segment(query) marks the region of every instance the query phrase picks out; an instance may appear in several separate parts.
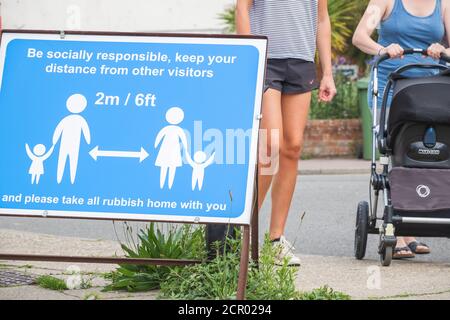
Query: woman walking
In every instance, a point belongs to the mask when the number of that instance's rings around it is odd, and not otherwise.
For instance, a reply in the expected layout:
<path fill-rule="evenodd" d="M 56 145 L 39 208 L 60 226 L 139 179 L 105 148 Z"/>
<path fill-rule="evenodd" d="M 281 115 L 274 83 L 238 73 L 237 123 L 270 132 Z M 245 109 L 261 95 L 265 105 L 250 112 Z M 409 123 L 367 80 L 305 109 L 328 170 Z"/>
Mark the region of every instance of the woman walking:
<path fill-rule="evenodd" d="M 450 0 L 371 0 L 367 9 L 354 35 L 353 44 L 367 54 L 378 55 L 389 54 L 392 59 L 382 63 L 379 68 L 378 75 L 379 92 L 383 93 L 388 80 L 388 75 L 403 65 L 414 63 L 438 63 L 442 53 L 450 53 L 441 43 L 445 34 L 450 41 Z M 411 258 L 418 254 L 427 254 L 431 251 L 426 244 L 419 242 L 414 237 L 398 237 L 397 245 L 394 251 L 394 258 Z M 404 48 L 428 48 L 429 57 L 426 58 L 418 55 L 403 56 Z M 414 77 L 431 75 L 436 71 L 430 70 L 416 69 L 408 74 Z M 374 41 L 370 36 L 379 25 L 379 41 Z M 379 98 L 378 106 L 381 107 L 382 93 Z M 370 98 L 368 103 L 372 108 L 372 102 Z M 373 96 L 370 91 L 369 97 Z"/>
<path fill-rule="evenodd" d="M 331 101 L 336 93 L 332 72 L 331 55 L 331 27 L 326 0 L 237 0 L 236 23 L 238 35 L 263 35 L 269 37 L 268 61 L 262 110 L 263 118 L 261 122 L 259 168 L 259 204 L 260 208 L 271 185 L 272 207 L 270 230 L 270 237 L 274 245 L 278 247 L 277 263 L 282 263 L 286 257 L 291 265 L 300 265 L 300 260 L 293 254 L 294 247 L 284 238 L 284 231 L 297 179 L 298 165 L 303 144 L 303 136 L 307 121 L 312 91 L 319 88 L 319 99 L 325 102 Z M 318 48 L 323 76 L 321 81 L 317 81 L 315 57 Z"/>

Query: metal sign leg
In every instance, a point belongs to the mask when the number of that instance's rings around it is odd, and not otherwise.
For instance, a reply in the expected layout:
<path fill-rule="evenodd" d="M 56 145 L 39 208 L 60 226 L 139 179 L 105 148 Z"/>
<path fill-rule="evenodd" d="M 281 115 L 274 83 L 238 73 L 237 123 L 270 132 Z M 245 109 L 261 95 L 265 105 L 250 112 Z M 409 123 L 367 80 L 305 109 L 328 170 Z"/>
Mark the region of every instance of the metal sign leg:
<path fill-rule="evenodd" d="M 240 268 L 238 283 L 237 300 L 245 300 L 246 287 L 247 283 L 248 274 L 249 260 L 250 236 L 250 226 L 244 226 L 243 238 L 242 241 L 243 241 L 241 253 Z"/>
<path fill-rule="evenodd" d="M 253 204 L 253 208 L 251 220 L 251 257 L 257 268 L 258 267 L 259 261 L 259 168 L 256 164 L 255 173 L 255 187 Z"/>
<path fill-rule="evenodd" d="M 258 266 L 259 260 L 259 213 L 258 206 L 255 206 L 252 216 L 251 233 L 251 254 L 253 262 Z"/>

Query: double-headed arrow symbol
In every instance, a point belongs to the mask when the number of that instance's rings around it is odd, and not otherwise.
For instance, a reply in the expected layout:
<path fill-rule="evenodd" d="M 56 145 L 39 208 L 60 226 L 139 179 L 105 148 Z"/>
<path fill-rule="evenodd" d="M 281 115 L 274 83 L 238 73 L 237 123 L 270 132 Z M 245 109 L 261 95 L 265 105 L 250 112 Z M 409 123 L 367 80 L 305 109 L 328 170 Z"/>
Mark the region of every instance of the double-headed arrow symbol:
<path fill-rule="evenodd" d="M 149 155 L 142 147 L 141 150 L 137 152 L 119 151 L 107 151 L 99 150 L 99 146 L 94 147 L 89 153 L 96 162 L 98 157 L 110 157 L 131 158 L 138 158 L 140 161 L 141 164 Z"/>

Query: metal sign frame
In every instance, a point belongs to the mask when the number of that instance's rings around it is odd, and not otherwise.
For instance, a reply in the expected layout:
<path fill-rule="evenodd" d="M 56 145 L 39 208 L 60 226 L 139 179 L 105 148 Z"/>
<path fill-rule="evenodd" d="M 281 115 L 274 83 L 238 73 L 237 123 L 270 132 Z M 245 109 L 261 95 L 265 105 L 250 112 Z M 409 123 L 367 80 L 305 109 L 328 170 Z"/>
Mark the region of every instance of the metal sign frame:
<path fill-rule="evenodd" d="M 250 210 L 250 223 L 233 223 L 235 225 L 243 228 L 240 267 L 237 292 L 237 300 L 245 300 L 245 295 L 248 273 L 250 254 L 256 265 L 258 264 L 258 217 L 259 213 L 258 206 L 258 171 L 257 167 L 258 145 L 258 133 L 250 151 L 250 157 L 254 157 L 255 168 L 249 168 L 252 172 L 247 187 L 251 187 L 251 193 L 247 191 L 247 196 L 250 200 L 246 199 L 246 210 Z M 0 260 L 23 261 L 68 262 L 110 264 L 123 264 L 181 266 L 203 263 L 203 261 L 195 260 L 149 259 L 143 259 L 112 257 L 60 256 L 33 254 L 6 254 L 0 253 Z M 137 33 L 115 32 L 69 31 L 39 30 L 28 30 L 0 29 L 0 43 L 5 33 L 24 34 L 51 35 L 65 40 L 66 35 L 81 36 L 113 36 L 136 37 L 159 37 L 192 38 L 242 39 L 253 40 L 258 39 L 267 41 L 267 37 L 254 36 L 221 35 L 195 34 Z M 49 214 L 49 212 L 27 212 L 23 215 L 13 211 L 5 212 L 2 208 L 0 216 L 13 217 L 54 218 L 89 220 L 159 222 L 198 224 L 209 224 L 205 222 L 179 219 L 163 221 L 159 220 L 134 218 L 129 219 L 97 216 L 89 217 L 69 215 Z M 261 118 L 261 106 L 263 91 L 257 96 L 255 109 L 260 110 L 255 119 L 259 125 Z M 257 80 L 264 81 L 267 55 L 264 60 L 263 77 Z M 218 224 L 230 224 L 230 221 L 217 221 Z M 6 50 L 1 46 L 0 50 Z"/>

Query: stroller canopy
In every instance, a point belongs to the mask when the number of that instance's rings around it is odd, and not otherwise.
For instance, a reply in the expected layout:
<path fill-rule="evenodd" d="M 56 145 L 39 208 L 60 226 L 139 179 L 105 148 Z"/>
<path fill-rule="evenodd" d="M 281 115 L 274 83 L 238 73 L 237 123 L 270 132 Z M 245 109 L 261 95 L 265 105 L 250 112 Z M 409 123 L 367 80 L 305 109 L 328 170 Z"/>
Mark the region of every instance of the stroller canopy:
<path fill-rule="evenodd" d="M 398 129 L 406 122 L 411 122 L 437 124 L 450 124 L 450 76 L 448 75 L 440 75 L 422 78 L 406 78 L 400 79 L 395 82 L 394 91 L 387 124 L 388 134 L 392 139 Z"/>

